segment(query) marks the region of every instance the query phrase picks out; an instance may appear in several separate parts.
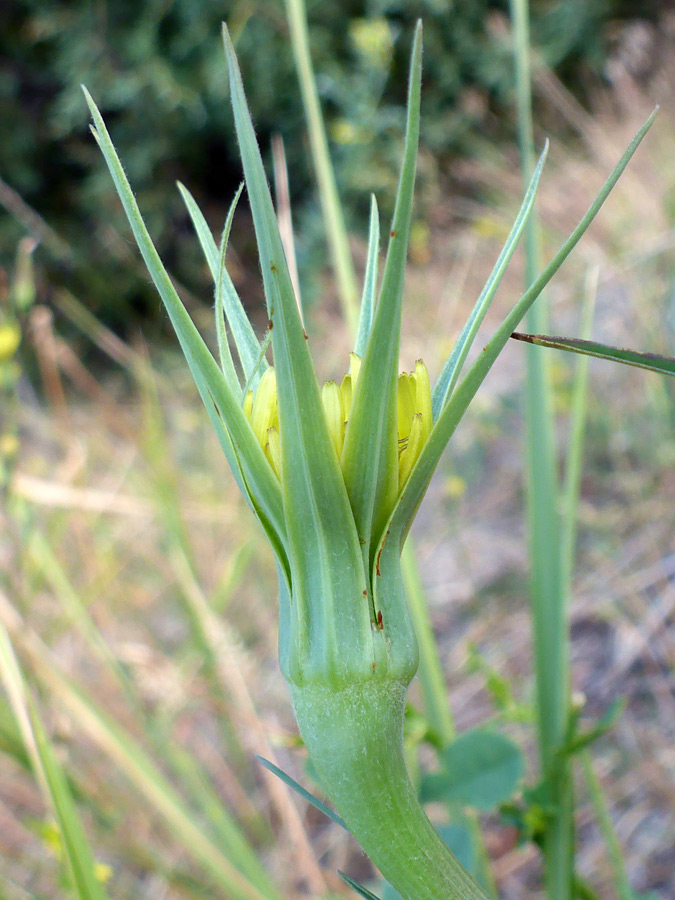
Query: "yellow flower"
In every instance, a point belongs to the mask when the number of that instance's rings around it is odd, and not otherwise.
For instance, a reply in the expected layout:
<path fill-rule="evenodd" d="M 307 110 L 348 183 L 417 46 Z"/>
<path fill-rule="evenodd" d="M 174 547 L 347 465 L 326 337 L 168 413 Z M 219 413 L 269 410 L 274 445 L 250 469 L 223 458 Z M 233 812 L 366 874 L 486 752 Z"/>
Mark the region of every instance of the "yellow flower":
<path fill-rule="evenodd" d="M 418 360 L 413 371 L 399 375 L 397 402 L 399 477 L 399 491 L 403 488 L 432 429 L 432 404 L 430 382 L 427 368 L 422 360 Z M 242 408 L 277 478 L 281 471 L 279 425 L 276 378 L 274 370 L 271 366 L 262 377 L 255 391 L 248 391 Z M 351 353 L 349 369 L 339 385 L 334 381 L 324 382 L 321 392 L 322 404 L 331 440 L 337 456 L 341 459 L 346 430 L 350 415 L 354 390 L 359 376 L 361 361 L 360 357 Z"/>

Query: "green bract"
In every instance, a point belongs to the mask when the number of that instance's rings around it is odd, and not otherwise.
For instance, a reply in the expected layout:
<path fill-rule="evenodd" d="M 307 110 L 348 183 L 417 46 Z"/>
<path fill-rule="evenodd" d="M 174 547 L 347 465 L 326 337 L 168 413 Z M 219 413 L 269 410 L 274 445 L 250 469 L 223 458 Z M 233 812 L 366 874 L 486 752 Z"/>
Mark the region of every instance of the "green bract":
<path fill-rule="evenodd" d="M 362 358 L 339 459 L 334 424 L 326 416 L 320 388 L 297 304 L 232 42 L 223 30 L 236 128 L 255 230 L 271 332 L 278 422 L 267 457 L 255 417 L 244 409 L 250 389 L 266 390 L 268 364 L 223 263 L 234 203 L 218 249 L 193 198 L 180 186 L 216 283 L 216 308 L 220 367 L 210 352 L 186 312 L 154 248 L 103 121 L 85 89 L 95 124 L 93 131 L 105 157 L 142 254 L 170 316 L 205 405 L 238 484 L 272 544 L 278 563 L 280 607 L 280 662 L 292 694 L 300 730 L 327 791 L 348 826 L 385 875 L 405 897 L 426 900 L 482 897 L 482 892 L 454 859 L 425 817 L 407 777 L 402 749 L 402 723 L 407 687 L 418 666 L 417 644 L 402 585 L 399 555 L 417 509 L 447 443 L 484 378 L 515 327 L 585 231 L 652 122 L 651 117 L 637 135 L 576 230 L 501 325 L 462 379 L 461 368 L 533 207 L 546 152 L 542 154 L 510 234 L 491 275 L 435 387 L 423 441 L 417 433 L 416 462 L 399 478 L 399 346 L 404 274 L 412 206 L 420 115 L 422 31 L 418 24 L 412 52 L 405 148 L 381 288 L 376 299 L 378 235 L 377 209 L 373 202 L 367 268 L 355 350 Z M 223 315 L 238 351 L 240 372 L 232 360 Z"/>

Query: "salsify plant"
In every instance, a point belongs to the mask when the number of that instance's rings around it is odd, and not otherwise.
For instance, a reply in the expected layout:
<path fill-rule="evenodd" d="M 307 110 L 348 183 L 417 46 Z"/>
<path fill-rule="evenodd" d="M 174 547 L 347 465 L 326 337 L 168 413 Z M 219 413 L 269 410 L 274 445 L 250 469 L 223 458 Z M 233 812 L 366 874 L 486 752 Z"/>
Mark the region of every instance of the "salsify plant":
<path fill-rule="evenodd" d="M 409 779 L 403 755 L 402 726 L 408 687 L 418 667 L 417 641 L 403 590 L 399 556 L 412 522 L 444 450 L 473 397 L 514 329 L 586 230 L 652 123 L 652 116 L 639 131 L 576 229 L 506 316 L 464 375 L 464 362 L 533 207 L 547 149 L 542 153 L 511 231 L 484 288 L 432 390 L 424 362 L 418 361 L 413 372 L 399 375 L 401 313 L 420 120 L 422 29 L 419 23 L 413 42 L 404 153 L 384 269 L 378 291 L 379 224 L 373 200 L 367 262 L 356 342 L 343 383 L 319 383 L 293 286 L 234 50 L 227 29 L 223 29 L 234 117 L 257 242 L 267 308 L 273 367 L 266 359 L 266 347 L 256 336 L 225 267 L 225 255 L 237 197 L 230 208 L 219 249 L 189 192 L 181 188 L 214 277 L 219 361 L 210 352 L 184 308 L 153 245 L 101 115 L 85 88 L 94 121 L 93 133 L 103 153 L 142 254 L 168 312 L 234 478 L 269 539 L 277 560 L 280 611 L 279 650 L 281 669 L 290 689 L 299 729 L 322 784 L 345 823 L 390 883 L 408 900 L 477 900 L 485 895 L 450 852 L 426 816 Z M 240 363 L 235 364 L 228 340 L 231 334 Z"/>

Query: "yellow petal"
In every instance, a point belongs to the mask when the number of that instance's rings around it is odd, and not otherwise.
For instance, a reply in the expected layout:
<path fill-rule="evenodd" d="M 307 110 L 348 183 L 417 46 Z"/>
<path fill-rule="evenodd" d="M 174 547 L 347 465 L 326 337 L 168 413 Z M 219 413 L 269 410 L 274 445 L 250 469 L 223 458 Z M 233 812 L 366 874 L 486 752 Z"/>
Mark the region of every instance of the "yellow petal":
<path fill-rule="evenodd" d="M 253 403 L 253 390 L 248 390 L 244 398 L 243 405 L 243 411 L 245 415 L 249 422 L 251 421 L 251 415 Z"/>
<path fill-rule="evenodd" d="M 337 454 L 339 459 L 341 453 L 344 440 L 345 424 L 345 419 L 341 391 L 335 381 L 330 381 L 323 384 L 322 389 L 322 401 L 330 435 Z"/>
<path fill-rule="evenodd" d="M 263 448 L 267 442 L 267 432 L 269 428 L 276 426 L 278 418 L 277 403 L 276 376 L 274 370 L 271 366 L 265 372 L 261 378 L 255 393 L 251 413 L 251 424 L 257 439 Z"/>
<path fill-rule="evenodd" d="M 405 443 L 410 433 L 413 415 L 415 414 L 415 409 L 414 386 L 411 378 L 408 373 L 402 373 L 399 377 L 398 381 L 397 402 L 398 429 L 399 449 L 405 446 Z"/>
<path fill-rule="evenodd" d="M 264 447 L 265 454 L 276 475 L 280 478 L 281 468 L 281 449 L 279 433 L 277 427 L 272 427 L 267 430 L 267 441 Z"/>
<path fill-rule="evenodd" d="M 349 366 L 349 371 L 352 381 L 352 386 L 355 387 L 360 372 L 361 362 L 361 358 L 356 354 L 352 352 L 349 356 L 350 363 Z"/>
<path fill-rule="evenodd" d="M 422 417 L 423 433 L 423 440 L 426 441 L 433 425 L 432 400 L 429 376 L 425 363 L 420 359 L 415 362 L 415 412 L 420 413 Z"/>
<path fill-rule="evenodd" d="M 347 374 L 343 379 L 340 388 L 345 423 L 348 421 L 351 409 L 353 394 L 353 385 L 351 375 Z"/>
<path fill-rule="evenodd" d="M 416 413 L 413 417 L 407 443 L 399 457 L 399 491 L 403 488 L 411 472 L 413 467 L 419 456 L 424 443 L 422 418 L 421 414 Z"/>

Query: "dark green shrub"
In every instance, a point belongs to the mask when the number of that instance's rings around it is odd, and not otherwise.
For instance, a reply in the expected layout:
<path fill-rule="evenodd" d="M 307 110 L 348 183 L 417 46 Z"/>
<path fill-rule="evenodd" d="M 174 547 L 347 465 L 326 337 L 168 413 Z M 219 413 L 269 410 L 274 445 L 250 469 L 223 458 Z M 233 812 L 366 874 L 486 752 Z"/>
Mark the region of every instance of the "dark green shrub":
<path fill-rule="evenodd" d="M 50 282 L 63 281 L 109 322 L 117 325 L 159 308 L 143 276 L 128 265 L 128 245 L 120 210 L 87 129 L 87 117 L 79 86 L 85 81 L 106 116 L 151 229 L 171 269 L 188 284 L 202 288 L 200 264 L 173 180 L 183 179 L 218 225 L 240 176 L 227 100 L 227 88 L 219 28 L 221 18 L 228 18 L 246 78 L 247 91 L 263 147 L 274 131 L 283 131 L 296 200 L 310 197 L 311 179 L 303 120 L 282 0 L 192 0 L 92 3 L 87 0 L 14 0 L 4 6 L 0 45 L 0 175 L 71 245 L 73 257 L 57 259 L 46 247 L 37 252 Z M 320 0 L 309 4 L 314 59 L 342 188 L 352 208 L 362 215 L 370 189 L 389 197 L 396 174 L 406 85 L 405 40 L 417 16 L 425 19 L 423 143 L 428 161 L 477 150 L 483 138 L 508 137 L 512 130 L 502 117 L 509 107 L 512 66 L 507 44 L 506 3 L 487 0 Z M 602 74 L 606 21 L 624 10 L 616 0 L 533 0 L 533 39 L 548 63 L 576 84 L 588 73 Z M 22 228 L 5 217 L 0 224 L 0 266 L 8 266 Z"/>

